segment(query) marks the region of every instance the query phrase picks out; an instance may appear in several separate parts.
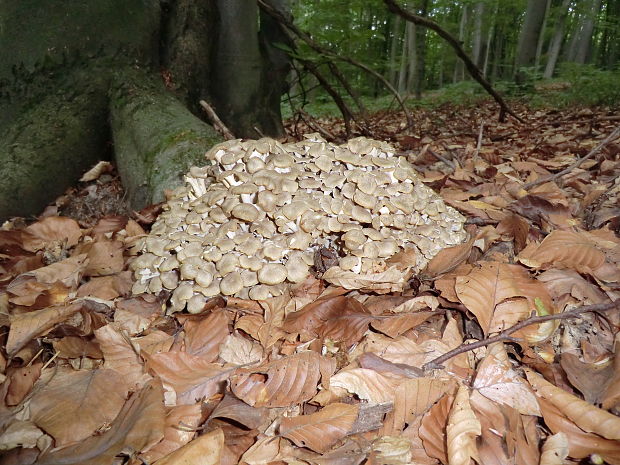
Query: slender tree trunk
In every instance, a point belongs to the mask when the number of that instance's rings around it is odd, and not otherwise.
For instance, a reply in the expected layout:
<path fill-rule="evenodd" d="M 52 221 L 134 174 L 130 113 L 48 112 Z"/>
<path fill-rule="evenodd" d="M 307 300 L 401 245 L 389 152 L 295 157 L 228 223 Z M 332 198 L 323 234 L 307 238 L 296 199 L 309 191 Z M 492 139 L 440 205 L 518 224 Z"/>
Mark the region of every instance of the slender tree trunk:
<path fill-rule="evenodd" d="M 417 79 L 416 71 L 419 59 L 418 54 L 417 38 L 417 33 L 419 29 L 415 24 L 411 23 L 411 32 L 408 38 L 408 54 L 407 77 L 406 90 L 409 95 L 413 94 L 416 86 L 416 77 Z"/>
<path fill-rule="evenodd" d="M 401 59 L 398 83 L 398 90 L 401 94 L 407 92 L 407 76 L 409 59 L 412 41 L 414 41 L 414 26 L 411 22 L 406 23 Z"/>
<path fill-rule="evenodd" d="M 393 86 L 397 85 L 398 68 L 397 67 L 397 53 L 399 45 L 401 42 L 402 17 L 392 15 L 391 39 L 390 43 L 388 80 Z"/>
<path fill-rule="evenodd" d="M 545 40 L 545 32 L 548 19 L 550 6 L 551 4 L 551 0 L 546 0 L 546 4 L 543 22 L 541 29 L 541 33 L 539 35 L 538 41 L 536 49 L 535 62 L 535 67 L 538 72 L 538 68 L 539 69 L 542 52 L 543 45 Z"/>
<path fill-rule="evenodd" d="M 465 37 L 466 26 L 468 19 L 468 8 L 466 3 L 462 7 L 461 15 L 459 25 L 459 33 L 458 38 L 459 42 L 464 43 Z M 453 82 L 456 83 L 464 79 L 464 65 L 461 60 L 457 60 L 455 65 L 453 78 Z"/>
<path fill-rule="evenodd" d="M 555 26 L 554 34 L 550 43 L 547 53 L 548 57 L 543 77 L 546 78 L 550 78 L 553 76 L 560 53 L 562 44 L 564 40 L 564 33 L 570 4 L 572 0 L 563 0 Z"/>
<path fill-rule="evenodd" d="M 478 67 L 482 67 L 483 47 L 483 23 L 485 8 L 485 3 L 480 1 L 475 4 L 474 13 L 474 25 L 472 43 L 472 60 Z"/>
<path fill-rule="evenodd" d="M 416 65 L 414 71 L 415 75 L 414 90 L 416 99 L 421 99 L 423 89 L 426 75 L 426 36 L 427 32 L 426 28 L 418 27 L 416 31 L 416 44 L 417 56 Z M 428 13 L 429 4 L 429 0 L 423 0 L 422 6 L 420 12 L 421 16 L 426 17 Z"/>
<path fill-rule="evenodd" d="M 484 77 L 487 77 L 492 41 L 495 32 L 497 20 L 497 16 L 499 7 L 499 3 L 496 3 L 494 9 L 492 17 L 492 22 L 488 30 L 486 43 L 484 61 L 482 69 Z"/>
<path fill-rule="evenodd" d="M 577 46 L 574 57 L 574 61 L 577 63 L 584 64 L 589 60 L 592 41 L 592 35 L 597 17 L 600 10 L 602 1 L 600 0 L 591 0 L 589 11 L 586 14 L 579 32 L 579 39 L 577 42 Z"/>
<path fill-rule="evenodd" d="M 523 82 L 526 78 L 520 71 L 522 67 L 528 67 L 534 65 L 537 46 L 541 30 L 543 24 L 546 6 L 546 2 L 539 0 L 528 0 L 527 8 L 523 24 L 520 32 L 515 63 L 515 77 L 518 82 Z"/>

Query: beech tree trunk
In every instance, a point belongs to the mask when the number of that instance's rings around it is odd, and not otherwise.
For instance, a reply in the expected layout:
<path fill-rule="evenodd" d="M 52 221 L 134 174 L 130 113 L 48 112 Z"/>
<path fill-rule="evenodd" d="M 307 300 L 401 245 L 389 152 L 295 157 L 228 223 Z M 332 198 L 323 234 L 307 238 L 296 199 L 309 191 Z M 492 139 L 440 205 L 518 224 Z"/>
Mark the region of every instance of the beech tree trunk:
<path fill-rule="evenodd" d="M 0 222 L 13 215 L 26 216 L 38 213 L 99 160 L 115 158 L 133 208 L 137 209 L 163 199 L 163 190 L 183 183 L 182 176 L 191 164 L 204 163 L 202 154 L 221 138 L 205 120 L 198 100 L 225 102 L 232 99 L 238 113 L 224 113 L 226 123 L 241 136 L 277 136 L 283 133 L 279 109 L 288 60 L 284 52 L 280 55 L 274 43 L 282 41 L 268 18 L 261 18 L 261 30 L 257 29 L 259 17 L 255 8 L 249 14 L 229 16 L 230 4 L 218 5 L 217 0 L 139 0 L 21 0 L 0 2 L 0 192 Z M 240 61 L 214 60 L 242 47 L 253 57 L 246 66 L 254 75 L 238 79 Z M 223 88 L 214 85 L 214 75 L 225 76 L 233 85 Z M 248 128 L 259 128 L 251 134 Z"/>
<path fill-rule="evenodd" d="M 590 0 L 589 7 L 582 18 L 574 55 L 573 61 L 577 63 L 584 64 L 588 62 L 590 57 L 590 52 L 592 40 L 592 36 L 597 15 L 601 7 L 602 0 Z"/>
<path fill-rule="evenodd" d="M 554 33 L 547 52 L 548 57 L 543 76 L 545 78 L 551 78 L 554 73 L 564 39 L 566 21 L 569 11 L 569 7 L 572 0 L 563 0 L 562 4 L 559 11 L 555 26 Z"/>
<path fill-rule="evenodd" d="M 526 67 L 533 66 L 535 63 L 536 52 L 539 38 L 544 20 L 546 5 L 546 1 L 540 0 L 528 0 L 527 8 L 524 21 L 520 32 L 515 63 L 515 77 L 518 82 L 522 82 L 526 79 L 524 75 L 521 71 L 521 68 Z"/>

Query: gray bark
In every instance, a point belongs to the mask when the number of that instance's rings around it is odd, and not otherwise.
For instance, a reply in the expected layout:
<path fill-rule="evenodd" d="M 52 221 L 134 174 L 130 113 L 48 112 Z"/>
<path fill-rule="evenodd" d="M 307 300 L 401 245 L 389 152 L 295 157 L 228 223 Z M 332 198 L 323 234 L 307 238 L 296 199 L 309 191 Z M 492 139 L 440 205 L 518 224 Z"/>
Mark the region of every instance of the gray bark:
<path fill-rule="evenodd" d="M 466 26 L 468 19 L 467 3 L 462 6 L 462 10 L 459 25 L 459 31 L 458 38 L 459 42 L 464 43 Z M 456 83 L 464 79 L 464 65 L 461 60 L 457 60 L 455 64 L 454 72 L 453 77 L 453 82 Z"/>
<path fill-rule="evenodd" d="M 582 21 L 573 61 L 577 63 L 584 64 L 589 61 L 592 39 L 592 35 L 597 15 L 601 7 L 601 0 L 591 0 L 589 9 L 584 16 Z"/>
<path fill-rule="evenodd" d="M 165 200 L 164 191 L 184 184 L 183 175 L 193 165 L 203 166 L 207 164 L 204 155 L 207 150 L 222 139 L 212 128 L 191 114 L 184 105 L 165 89 L 160 80 L 139 71 L 129 69 L 117 74 L 113 80 L 110 101 L 110 118 L 118 171 L 121 175 L 128 199 L 133 208 L 140 208 Z"/>
<path fill-rule="evenodd" d="M 401 41 L 402 19 L 400 16 L 393 16 L 393 21 L 391 31 L 391 38 L 390 47 L 389 70 L 388 79 L 391 84 L 396 87 L 398 83 L 397 82 L 398 71 L 397 66 L 397 55 L 398 47 Z"/>
<path fill-rule="evenodd" d="M 535 67 L 538 72 L 539 68 L 543 45 L 545 39 L 545 35 L 544 33 L 546 29 L 546 25 L 548 20 L 550 6 L 551 4 L 551 0 L 545 0 L 546 4 L 543 22 L 541 28 L 541 32 L 539 35 L 538 41 L 536 49 L 535 62 Z"/>
<path fill-rule="evenodd" d="M 554 33 L 547 52 L 548 57 L 543 77 L 546 78 L 550 78 L 553 76 L 560 53 L 564 37 L 565 27 L 570 5 L 572 0 L 563 0 L 555 26 Z"/>
<path fill-rule="evenodd" d="M 485 7 L 485 2 L 476 2 L 474 9 L 474 25 L 472 41 L 472 60 L 478 67 L 482 68 L 483 62 L 482 64 L 483 38 L 483 27 Z"/>
<path fill-rule="evenodd" d="M 515 63 L 515 76 L 518 82 L 523 80 L 524 76 L 520 72 L 520 68 L 534 65 L 537 46 L 541 30 L 543 24 L 546 6 L 546 2 L 541 0 L 528 0 L 527 8 L 523 24 L 520 32 Z"/>

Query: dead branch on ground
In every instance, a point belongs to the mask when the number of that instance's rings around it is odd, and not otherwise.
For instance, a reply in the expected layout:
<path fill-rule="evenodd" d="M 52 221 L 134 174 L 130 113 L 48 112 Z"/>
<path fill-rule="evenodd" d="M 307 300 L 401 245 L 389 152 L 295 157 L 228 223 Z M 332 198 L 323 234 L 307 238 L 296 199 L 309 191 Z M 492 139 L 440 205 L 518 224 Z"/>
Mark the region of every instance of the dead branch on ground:
<path fill-rule="evenodd" d="M 200 100 L 199 103 L 206 113 L 208 118 L 214 127 L 226 140 L 230 140 L 235 139 L 235 136 L 221 120 L 218 116 L 213 108 L 204 100 Z"/>
<path fill-rule="evenodd" d="M 483 339 L 473 343 L 463 344 L 426 363 L 421 367 L 425 371 L 436 369 L 443 368 L 442 363 L 463 353 L 498 342 L 508 341 L 509 343 L 516 340 L 509 335 L 528 326 L 548 321 L 560 319 L 566 319 L 576 317 L 584 313 L 593 312 L 602 312 L 618 308 L 620 308 L 620 299 L 611 303 L 597 304 L 578 307 L 558 314 L 538 316 L 533 315 L 494 336 Z"/>
<path fill-rule="evenodd" d="M 544 177 L 523 185 L 522 187 L 524 190 L 528 190 L 536 186 L 549 182 L 554 181 L 564 176 L 580 166 L 585 161 L 593 157 L 601 151 L 604 147 L 615 139 L 620 135 L 620 126 L 619 126 L 586 155 L 580 158 L 574 163 L 560 172 Z"/>

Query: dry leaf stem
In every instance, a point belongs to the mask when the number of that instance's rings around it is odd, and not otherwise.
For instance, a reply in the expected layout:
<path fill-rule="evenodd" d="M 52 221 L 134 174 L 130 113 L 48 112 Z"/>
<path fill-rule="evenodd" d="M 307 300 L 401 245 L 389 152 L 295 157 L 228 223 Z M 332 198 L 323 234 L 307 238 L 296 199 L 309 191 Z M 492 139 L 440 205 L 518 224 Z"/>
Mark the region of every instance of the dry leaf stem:
<path fill-rule="evenodd" d="M 601 312 L 610 310 L 616 308 L 620 308 L 620 299 L 610 303 L 596 304 L 578 307 L 558 314 L 539 316 L 534 315 L 518 323 L 494 336 L 483 339 L 473 343 L 463 344 L 428 362 L 421 367 L 425 371 L 436 369 L 443 368 L 442 363 L 460 354 L 501 341 L 515 341 L 510 335 L 525 327 L 551 320 L 572 318 L 584 313 L 593 312 Z"/>
<path fill-rule="evenodd" d="M 580 158 L 574 163 L 560 172 L 541 178 L 529 183 L 524 184 L 521 188 L 528 190 L 536 186 L 549 182 L 554 181 L 567 174 L 582 164 L 586 160 L 591 158 L 609 143 L 616 139 L 620 134 L 620 126 L 619 126 L 585 156 Z"/>

